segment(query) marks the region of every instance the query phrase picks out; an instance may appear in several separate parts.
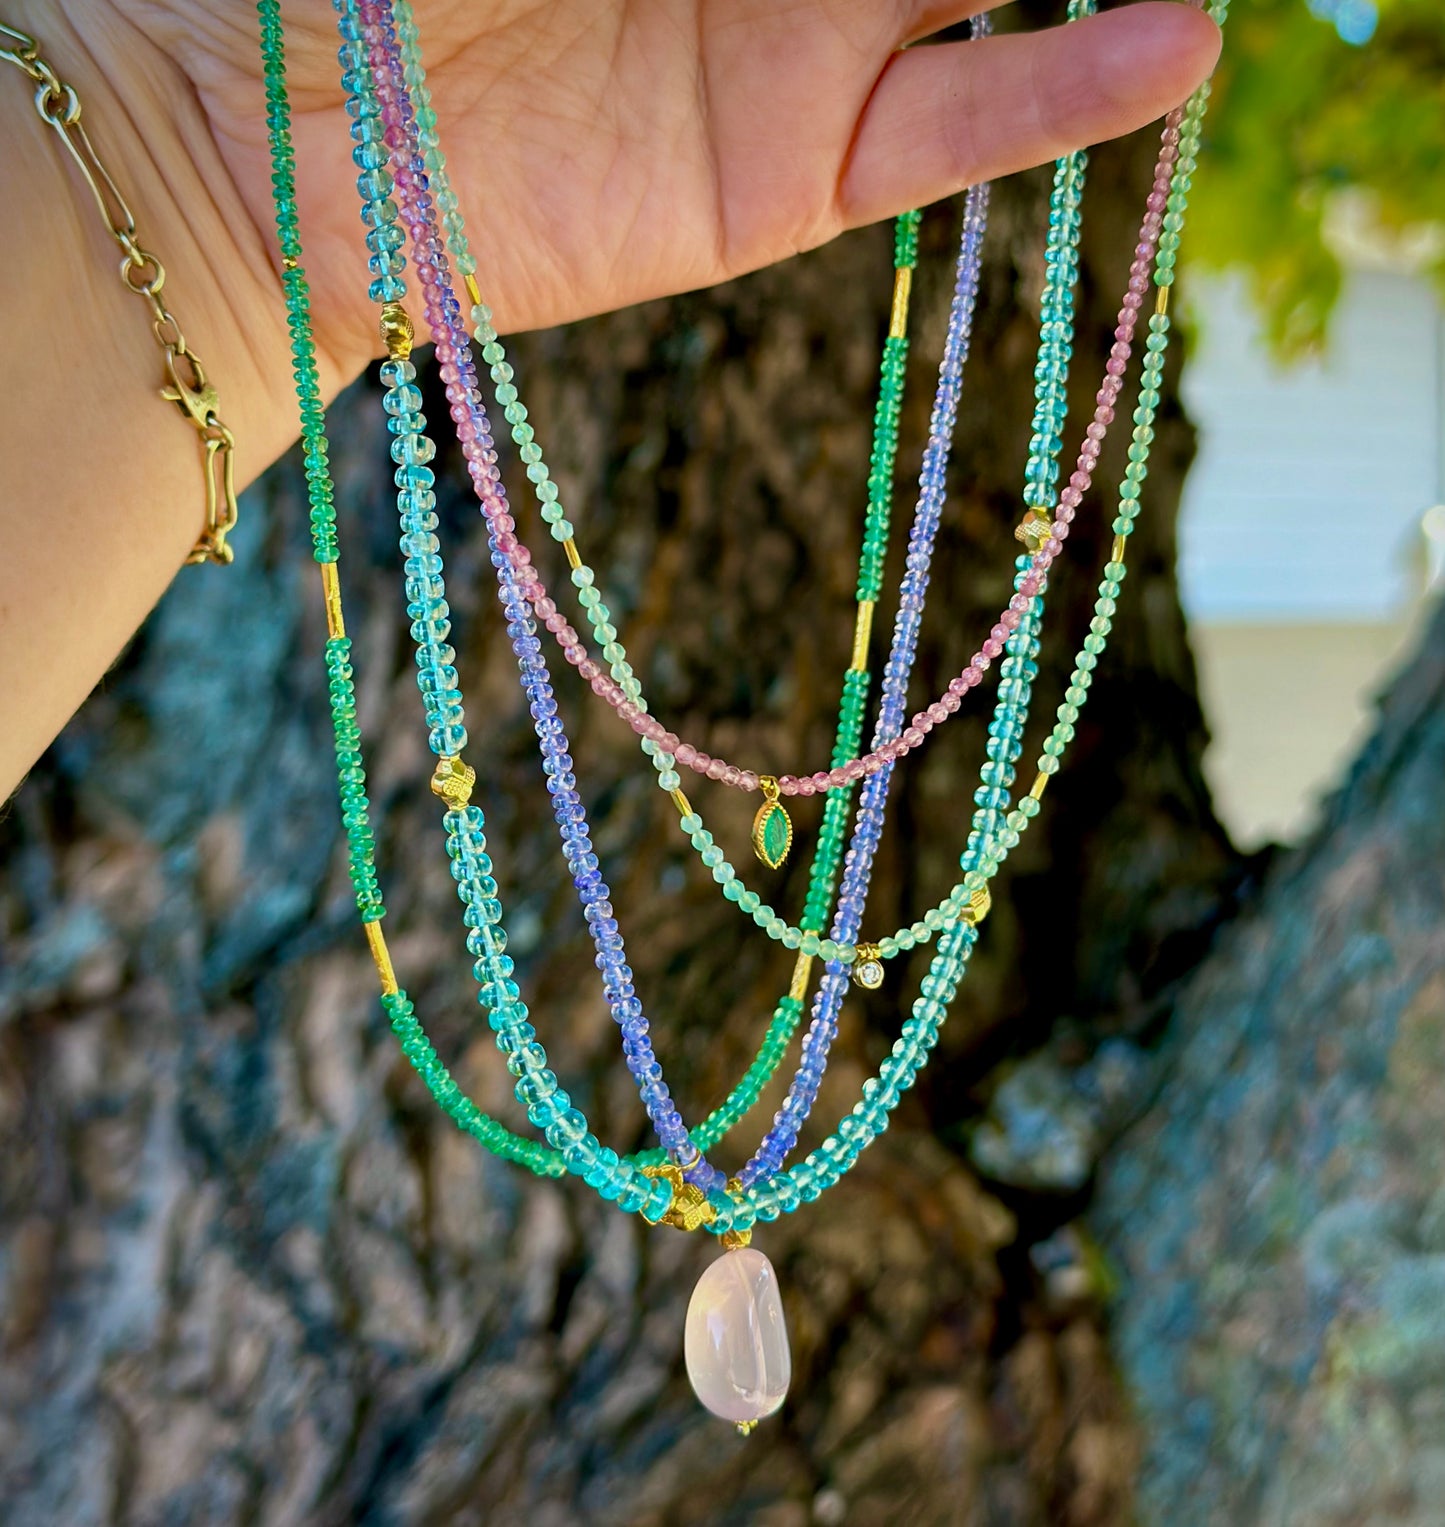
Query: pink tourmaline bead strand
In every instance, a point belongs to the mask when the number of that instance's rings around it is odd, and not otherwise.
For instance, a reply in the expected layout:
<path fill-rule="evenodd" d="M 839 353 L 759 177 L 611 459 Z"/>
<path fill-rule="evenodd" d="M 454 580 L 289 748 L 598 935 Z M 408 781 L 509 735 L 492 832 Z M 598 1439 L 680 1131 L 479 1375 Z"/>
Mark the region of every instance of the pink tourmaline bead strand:
<path fill-rule="evenodd" d="M 1078 508 L 1091 485 L 1109 427 L 1113 423 L 1155 257 L 1179 143 L 1178 111 L 1167 120 L 1156 170 L 1102 382 L 1073 473 L 1059 497 L 1050 534 L 1034 556 L 1029 571 L 977 652 L 934 703 L 919 711 L 897 738 L 843 765 L 809 775 L 778 775 L 779 794 L 805 797 L 850 785 L 879 771 L 921 745 L 929 733 L 961 708 L 963 698 L 978 685 L 1045 584 L 1050 567 L 1059 555 Z M 512 563 L 523 596 L 581 677 L 636 731 L 697 775 L 750 793 L 760 788 L 760 774 L 714 757 L 684 741 L 630 699 L 603 666 L 591 656 L 578 633 L 551 598 L 505 507 L 492 503 L 491 482 L 498 459 L 492 441 L 458 423 L 464 454 L 497 535 L 497 546 Z M 455 417 L 460 398 L 453 348 L 439 342 L 437 356 Z M 428 271 L 419 270 L 425 285 Z"/>
<path fill-rule="evenodd" d="M 920 746 L 930 731 L 960 709 L 963 697 L 980 683 L 1045 582 L 1094 475 L 1122 388 L 1159 238 L 1180 136 L 1174 113 L 1164 131 L 1157 166 L 1101 386 L 1075 469 L 1059 498 L 1051 534 L 1034 557 L 1029 572 L 979 650 L 933 705 L 919 711 L 898 738 L 841 766 L 807 776 L 783 775 L 776 780 L 781 795 L 808 796 L 857 782 Z M 567 626 L 571 645 L 563 649 L 595 693 L 605 699 L 638 732 L 675 757 L 677 764 L 707 778 L 750 792 L 759 789 L 759 776 L 694 748 L 628 700 L 614 680 L 589 656 L 575 661 L 571 653 L 581 648 L 574 631 Z M 556 609 L 537 580 L 533 585 L 546 607 L 548 629 Z"/>

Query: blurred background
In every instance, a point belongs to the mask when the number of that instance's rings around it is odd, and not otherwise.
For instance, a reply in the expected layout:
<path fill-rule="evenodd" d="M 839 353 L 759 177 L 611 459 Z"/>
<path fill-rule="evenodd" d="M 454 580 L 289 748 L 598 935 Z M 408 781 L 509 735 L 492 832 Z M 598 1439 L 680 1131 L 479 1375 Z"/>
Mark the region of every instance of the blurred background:
<path fill-rule="evenodd" d="M 885 1135 L 835 1191 L 756 1237 L 780 1270 L 796 1369 L 786 1409 L 745 1442 L 697 1408 L 681 1368 L 682 1311 L 713 1244 L 624 1220 L 577 1186 L 538 1182 L 484 1156 L 436 1112 L 386 1029 L 346 883 L 299 460 L 282 461 L 247 496 L 232 569 L 190 569 L 0 818 L 0 1509 L 7 1524 L 758 1524 L 762 1527 L 1440 1523 L 1445 1471 L 1445 623 L 1437 610 L 1445 559 L 1445 19 L 1436 0 L 1239 0 L 1229 28 L 1187 230 L 1181 330 L 1116 630 L 1066 767 L 1008 869 L 936 1059 Z M 847 647 L 878 350 L 888 317 L 892 233 L 877 227 L 750 279 L 517 341 L 518 382 L 658 712 L 711 750 L 780 770 L 825 754 Z M 482 1107 L 521 1118 L 477 1007 L 436 819 L 410 661 L 376 385 L 368 378 L 331 411 L 348 604 L 393 956 L 435 1044 Z M 701 880 L 625 729 L 563 682 L 559 689 L 633 964 L 685 1114 L 710 1109 L 749 1061 L 792 967 Z M 536 782 L 535 754 L 458 456 L 443 449 L 441 512 L 456 632 L 519 975 L 567 1087 L 617 1149 L 648 1144 Z M 1028 440 L 1048 170 L 998 186 L 978 325 L 914 693 L 937 692 L 1004 599 Z M 880 929 L 913 919 L 952 883 L 985 728 L 966 712 L 900 773 L 870 906 Z M 1152 131 L 1091 156 L 1072 400 L 1080 411 L 1097 387 L 1156 149 Z M 907 518 L 942 339 L 959 207 L 927 212 L 896 503 Z M 1088 500 L 1051 593 L 1035 728 L 1052 713 L 1089 614 L 1114 510 L 1106 487 Z M 925 967 L 899 960 L 881 992 L 850 999 L 815 1119 L 829 1129 L 886 1053 Z M 750 879 L 781 907 L 800 906 L 817 813 L 802 805 L 792 864 Z M 735 862 L 747 853 L 746 802 L 695 795 Z M 1050 23 L 1063 7 L 1032 0 L 997 12 L 1000 27 Z M 777 1104 L 771 1092 L 738 1131 L 739 1161 Z M 1125 456 L 1111 440 L 1100 482 L 1118 484 Z"/>

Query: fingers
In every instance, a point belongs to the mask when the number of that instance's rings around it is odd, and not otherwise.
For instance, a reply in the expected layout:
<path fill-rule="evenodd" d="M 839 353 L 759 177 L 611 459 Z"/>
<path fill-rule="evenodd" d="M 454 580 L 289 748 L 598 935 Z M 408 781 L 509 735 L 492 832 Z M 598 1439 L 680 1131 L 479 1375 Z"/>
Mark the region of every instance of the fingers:
<path fill-rule="evenodd" d="M 901 0 L 898 7 L 899 46 L 914 43 L 979 14 L 1002 7 L 1010 0 Z"/>
<path fill-rule="evenodd" d="M 1210 72 L 1219 54 L 1220 34 L 1214 23 L 1193 7 L 1161 0 L 1144 2 L 1039 33 L 912 49 L 891 58 L 863 111 L 838 187 L 839 214 L 849 227 L 868 223 L 950 195 L 964 186 L 1044 162 L 1076 148 L 1136 130 L 1179 104 Z"/>

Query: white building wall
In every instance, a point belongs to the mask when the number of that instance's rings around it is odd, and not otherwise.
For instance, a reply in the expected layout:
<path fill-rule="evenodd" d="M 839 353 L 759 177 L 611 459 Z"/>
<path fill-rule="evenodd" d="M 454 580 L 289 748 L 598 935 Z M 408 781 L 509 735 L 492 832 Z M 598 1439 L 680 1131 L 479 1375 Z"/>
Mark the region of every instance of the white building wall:
<path fill-rule="evenodd" d="M 1202 695 L 1214 738 L 1205 766 L 1223 819 L 1243 846 L 1295 839 L 1308 829 L 1319 802 L 1368 735 L 1373 699 L 1406 652 L 1422 612 L 1427 560 L 1422 521 L 1430 507 L 1445 502 L 1445 329 L 1434 288 L 1408 275 L 1371 271 L 1352 276 L 1335 317 L 1327 356 L 1287 369 L 1272 360 L 1251 307 L 1237 282 L 1194 283 L 1196 347 L 1184 374 L 1184 403 L 1200 430 L 1200 453 L 1186 486 L 1180 524 L 1181 587 L 1200 670 Z M 1445 529 L 1445 510 L 1430 522 Z"/>
<path fill-rule="evenodd" d="M 1422 514 L 1445 495 L 1441 482 L 1442 365 L 1439 304 L 1431 286 L 1412 276 L 1368 272 L 1350 279 L 1333 323 L 1329 352 L 1323 359 L 1284 369 L 1270 357 L 1245 294 L 1236 282 L 1197 284 L 1193 297 L 1198 342 L 1182 381 L 1185 405 L 1200 429 L 1200 454 L 1186 486 L 1181 526 L 1181 581 L 1186 610 L 1199 621 L 1389 621 L 1408 608 L 1418 589 Z"/>

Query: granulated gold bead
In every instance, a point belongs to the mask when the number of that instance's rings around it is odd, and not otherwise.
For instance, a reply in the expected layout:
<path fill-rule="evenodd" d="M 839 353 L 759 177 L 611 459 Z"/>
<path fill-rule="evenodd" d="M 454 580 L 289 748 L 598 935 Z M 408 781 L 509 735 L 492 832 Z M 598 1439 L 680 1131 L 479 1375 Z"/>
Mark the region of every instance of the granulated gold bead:
<path fill-rule="evenodd" d="M 468 804 L 476 778 L 475 769 L 465 764 L 460 757 L 448 756 L 439 759 L 430 783 L 432 792 L 447 803 L 453 809 L 460 809 Z"/>
<path fill-rule="evenodd" d="M 1051 536 L 1053 529 L 1052 521 L 1046 516 L 1040 516 L 1031 511 L 1029 516 L 1014 531 L 1015 539 L 1022 543 L 1033 554 L 1037 554 Z"/>
<path fill-rule="evenodd" d="M 689 1232 L 699 1229 L 716 1217 L 715 1211 L 700 1188 L 686 1181 L 680 1168 L 670 1161 L 653 1166 L 646 1166 L 641 1169 L 644 1175 L 667 1180 L 673 1188 L 672 1202 L 658 1223 Z"/>

